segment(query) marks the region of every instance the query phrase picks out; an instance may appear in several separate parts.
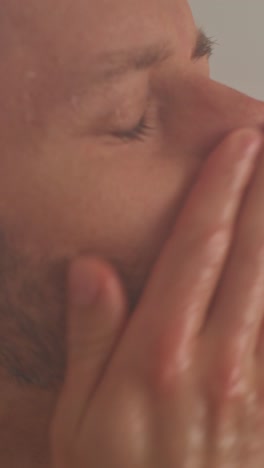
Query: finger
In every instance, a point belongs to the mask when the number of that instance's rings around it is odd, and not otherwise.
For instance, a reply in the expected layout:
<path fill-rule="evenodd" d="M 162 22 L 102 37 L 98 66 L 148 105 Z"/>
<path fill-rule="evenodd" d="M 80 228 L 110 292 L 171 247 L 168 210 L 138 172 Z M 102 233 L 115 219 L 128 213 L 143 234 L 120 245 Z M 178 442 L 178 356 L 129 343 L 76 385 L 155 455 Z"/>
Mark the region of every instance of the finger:
<path fill-rule="evenodd" d="M 73 264 L 69 274 L 69 307 L 67 319 L 67 366 L 65 383 L 60 396 L 57 408 L 52 432 L 57 436 L 58 432 L 63 435 L 66 431 L 69 440 L 76 429 L 83 415 L 85 408 L 92 396 L 103 374 L 124 327 L 128 316 L 128 307 L 123 290 L 116 275 L 109 266 L 96 259 L 90 259 L 80 258 Z"/>
<path fill-rule="evenodd" d="M 215 297 L 205 332 L 215 343 L 215 347 L 222 350 L 239 363 L 248 362 L 248 357 L 251 360 L 256 350 L 264 312 L 264 224 L 263 211 L 264 189 L 264 159 L 262 154 L 256 171 L 239 217 L 231 253 L 226 265 L 225 270 Z"/>
<path fill-rule="evenodd" d="M 262 369 L 264 368 L 263 364 L 264 360 L 264 318 L 263 316 L 258 337 L 258 341 L 256 351 L 256 356 L 260 358 L 261 361 L 261 365 Z M 263 379 L 263 370 L 262 372 L 262 381 Z M 264 384 L 263 387 L 264 389 Z"/>
<path fill-rule="evenodd" d="M 241 203 L 242 196 L 254 170 L 256 160 L 262 141 L 261 135 L 257 131 L 249 129 L 241 129 L 228 136 L 217 148 L 207 161 L 177 221 L 173 232 L 157 262 L 136 312 L 129 326 L 124 340 L 126 344 L 126 353 L 122 352 L 127 362 L 131 356 L 132 366 L 135 361 L 140 365 L 149 367 L 152 362 L 155 368 L 165 369 L 164 363 L 172 362 L 177 355 L 178 365 L 183 365 L 181 350 L 185 349 L 200 330 L 209 304 L 220 276 L 231 242 L 235 220 Z"/>

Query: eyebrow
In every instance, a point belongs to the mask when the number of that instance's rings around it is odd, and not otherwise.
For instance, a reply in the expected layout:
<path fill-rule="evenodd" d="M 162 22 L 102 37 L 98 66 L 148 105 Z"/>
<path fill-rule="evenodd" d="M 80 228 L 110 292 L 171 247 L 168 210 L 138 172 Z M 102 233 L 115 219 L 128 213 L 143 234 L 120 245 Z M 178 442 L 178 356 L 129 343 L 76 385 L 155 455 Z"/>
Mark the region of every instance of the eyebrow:
<path fill-rule="evenodd" d="M 205 56 L 209 58 L 212 56 L 216 42 L 212 37 L 208 37 L 204 30 L 200 27 L 197 31 L 196 43 L 194 49 L 193 48 L 192 61 L 196 61 Z"/>
<path fill-rule="evenodd" d="M 102 54 L 94 60 L 94 69 L 92 64 L 93 74 L 92 80 L 99 84 L 106 82 L 132 71 L 141 71 L 152 67 L 152 66 L 160 64 L 174 55 L 171 46 L 167 43 L 160 43 L 153 45 L 147 46 L 143 48 L 134 48 L 130 50 L 124 50 L 104 53 Z"/>
<path fill-rule="evenodd" d="M 119 77 L 133 71 L 142 71 L 161 64 L 175 55 L 175 51 L 168 42 L 164 42 L 144 47 L 134 48 L 130 50 L 123 50 L 103 53 L 96 57 L 90 62 L 88 75 L 82 73 L 81 81 L 85 80 L 84 87 L 87 88 L 87 80 L 89 87 L 98 87 L 116 80 Z M 203 29 L 197 29 L 195 42 L 191 56 L 191 61 L 196 61 L 206 56 L 209 58 L 212 54 L 215 42 L 207 36 Z"/>
<path fill-rule="evenodd" d="M 93 81 L 97 84 L 101 84 L 107 81 L 127 73 L 132 70 L 136 71 L 145 70 L 156 65 L 160 64 L 173 56 L 174 52 L 168 43 L 162 43 L 149 46 L 143 49 L 134 49 L 127 51 L 116 51 L 114 52 L 101 54 L 95 61 L 95 67 L 96 71 L 92 73 L 93 75 Z M 215 41 L 208 37 L 202 28 L 197 29 L 195 42 L 192 53 L 191 58 L 192 61 L 196 61 L 203 57 L 207 56 L 209 58 L 212 54 Z"/>

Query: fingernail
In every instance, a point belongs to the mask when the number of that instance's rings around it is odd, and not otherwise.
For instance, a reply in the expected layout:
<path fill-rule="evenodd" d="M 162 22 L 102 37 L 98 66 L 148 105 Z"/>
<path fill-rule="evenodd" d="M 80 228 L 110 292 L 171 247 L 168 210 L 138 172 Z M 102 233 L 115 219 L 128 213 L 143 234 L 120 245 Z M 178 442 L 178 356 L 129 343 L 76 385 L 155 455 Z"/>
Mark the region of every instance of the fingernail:
<path fill-rule="evenodd" d="M 76 261 L 71 268 L 69 278 L 69 284 L 71 300 L 74 304 L 79 306 L 86 305 L 90 305 L 96 302 L 100 288 L 99 280 L 96 274 L 95 269 L 92 269 L 86 260 L 82 259 Z"/>

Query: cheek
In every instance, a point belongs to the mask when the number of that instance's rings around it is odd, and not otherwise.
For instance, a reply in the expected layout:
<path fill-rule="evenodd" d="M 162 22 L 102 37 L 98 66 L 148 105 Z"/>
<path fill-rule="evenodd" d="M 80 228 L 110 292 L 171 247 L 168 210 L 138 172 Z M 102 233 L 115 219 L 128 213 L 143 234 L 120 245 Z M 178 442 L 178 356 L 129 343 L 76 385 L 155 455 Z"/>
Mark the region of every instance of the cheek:
<path fill-rule="evenodd" d="M 7 203 L 3 211 L 3 221 L 7 230 L 11 232 L 20 248 L 29 250 L 36 255 L 58 256 L 73 255 L 80 251 L 95 253 L 107 258 L 117 258 L 121 264 L 124 260 L 130 264 L 142 262 L 143 270 L 154 261 L 174 224 L 177 210 L 186 184 L 189 163 L 182 156 L 166 157 L 166 153 L 147 156 L 139 152 L 133 155 L 119 154 L 113 150 L 102 156 L 92 147 L 87 155 L 87 150 L 68 142 L 55 148 L 50 144 L 44 154 L 33 159 L 27 159 L 27 163 L 16 167 L 15 174 L 11 163 L 9 171 L 4 169 L 5 176 L 1 182 L 2 198 Z"/>
<path fill-rule="evenodd" d="M 188 160 L 179 155 L 169 158 L 162 151 L 161 154 L 148 157 L 142 154 L 135 154 L 131 157 L 126 158 L 114 157 L 97 162 L 85 178 L 88 182 L 79 188 L 80 200 L 78 207 L 79 212 L 78 216 L 82 220 L 86 215 L 86 220 L 81 241 L 82 245 L 88 244 L 94 250 L 107 255 L 114 253 L 122 258 L 141 258 L 142 262 L 150 262 L 154 260 L 173 226 L 178 208 L 181 202 L 186 185 L 192 171 Z"/>

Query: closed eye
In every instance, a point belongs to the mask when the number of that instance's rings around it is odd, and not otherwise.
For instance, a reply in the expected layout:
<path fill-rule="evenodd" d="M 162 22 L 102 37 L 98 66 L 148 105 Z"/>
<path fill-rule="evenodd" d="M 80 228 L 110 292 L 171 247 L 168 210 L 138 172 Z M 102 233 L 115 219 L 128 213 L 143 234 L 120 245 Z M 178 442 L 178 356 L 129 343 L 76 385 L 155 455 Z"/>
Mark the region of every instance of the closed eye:
<path fill-rule="evenodd" d="M 148 122 L 145 113 L 139 122 L 134 128 L 124 131 L 113 132 L 113 136 L 114 136 L 122 140 L 123 141 L 143 141 L 144 139 L 153 129 Z"/>

